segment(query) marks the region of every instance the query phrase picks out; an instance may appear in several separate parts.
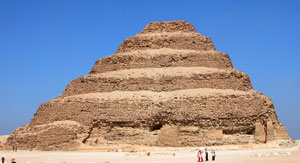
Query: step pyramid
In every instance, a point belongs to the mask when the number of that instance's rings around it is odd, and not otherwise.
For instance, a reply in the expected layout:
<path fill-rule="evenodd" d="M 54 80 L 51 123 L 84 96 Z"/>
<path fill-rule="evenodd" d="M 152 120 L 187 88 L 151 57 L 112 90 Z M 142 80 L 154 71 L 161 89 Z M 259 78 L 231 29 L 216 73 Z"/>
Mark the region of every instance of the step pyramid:
<path fill-rule="evenodd" d="M 217 51 L 210 38 L 196 32 L 195 28 L 187 21 L 169 21 L 165 22 L 153 22 L 149 24 L 138 34 L 123 41 L 115 54 L 99 59 L 89 73 L 72 81 L 59 97 L 40 105 L 30 124 L 17 128 L 8 139 L 6 146 L 17 146 L 21 149 L 60 150 L 71 150 L 83 146 L 120 145 L 181 146 L 223 145 L 228 144 L 261 143 L 277 140 L 289 140 L 290 138 L 285 128 L 278 120 L 271 99 L 253 89 L 248 75 L 234 68 L 228 55 Z"/>

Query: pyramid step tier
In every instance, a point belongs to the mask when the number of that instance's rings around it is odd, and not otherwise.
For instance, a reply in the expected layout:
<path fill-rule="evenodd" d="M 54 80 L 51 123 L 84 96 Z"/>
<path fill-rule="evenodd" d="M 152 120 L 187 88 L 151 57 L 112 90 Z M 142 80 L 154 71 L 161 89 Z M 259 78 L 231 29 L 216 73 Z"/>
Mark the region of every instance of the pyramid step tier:
<path fill-rule="evenodd" d="M 160 33 L 152 34 L 143 34 L 130 37 L 126 39 L 120 44 L 116 53 L 128 52 L 138 50 L 156 49 L 165 48 L 178 49 L 199 50 L 205 50 L 203 51 L 212 50 L 216 50 L 210 38 L 209 38 L 198 33 L 189 33 L 187 34 L 178 32 L 179 33 L 164 33 L 158 34 Z"/>
<path fill-rule="evenodd" d="M 110 125 L 124 127 L 135 127 L 142 124 L 145 128 L 150 127 L 157 123 L 165 124 L 166 123 L 173 123 L 179 125 L 185 125 L 200 126 L 204 128 L 216 127 L 221 128 L 228 133 L 236 133 L 248 126 L 250 131 L 257 121 L 265 122 L 270 119 L 277 123 L 276 115 L 271 100 L 265 96 L 253 90 L 247 91 L 239 91 L 227 89 L 191 89 L 168 92 L 136 91 L 118 91 L 103 93 L 93 93 L 57 98 L 41 105 L 31 123 L 31 125 L 39 125 L 61 121 L 70 120 L 78 122 L 81 124 L 89 126 L 95 121 L 101 122 L 102 125 Z M 243 126 L 242 129 L 236 126 Z"/>
<path fill-rule="evenodd" d="M 121 53 L 115 54 L 111 56 L 105 57 L 97 61 L 96 62 L 89 74 L 101 73 L 110 71 L 127 69 L 138 68 L 148 68 L 171 67 L 179 67 L 177 66 L 186 67 L 204 67 L 219 68 L 223 69 L 228 68 L 233 68 L 231 60 L 227 54 L 215 51 L 208 51 L 186 50 L 177 50 L 165 48 L 160 49 L 146 50 L 140 50 L 131 52 Z"/>
<path fill-rule="evenodd" d="M 153 68 L 131 69 L 115 71 L 112 71 L 104 73 L 88 75 L 73 80 L 66 88 L 62 95 L 63 96 L 69 96 L 73 95 L 97 92 L 111 92 L 116 90 L 123 91 L 130 91 L 149 90 L 158 92 L 165 91 L 171 91 L 184 89 L 205 88 L 228 89 L 241 90 L 245 90 L 253 89 L 249 78 L 246 73 L 232 69 L 222 69 L 202 67 L 168 67 L 166 68 Z"/>
<path fill-rule="evenodd" d="M 156 33 L 173 32 L 187 32 L 185 33 L 192 32 L 196 32 L 196 30 L 194 26 L 188 22 L 186 21 L 168 21 L 162 22 L 164 21 L 157 21 L 159 22 L 154 22 L 147 24 L 145 28 L 140 32 L 141 34 Z"/>

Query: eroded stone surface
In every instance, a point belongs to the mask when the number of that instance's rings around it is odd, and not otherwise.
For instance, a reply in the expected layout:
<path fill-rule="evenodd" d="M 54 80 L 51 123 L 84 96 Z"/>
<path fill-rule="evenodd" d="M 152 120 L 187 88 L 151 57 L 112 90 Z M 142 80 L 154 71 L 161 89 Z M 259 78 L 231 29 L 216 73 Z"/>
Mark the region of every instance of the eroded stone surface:
<path fill-rule="evenodd" d="M 177 21 L 161 21 L 149 23 L 140 33 L 142 34 L 153 33 L 160 33 L 169 32 L 167 33 L 176 32 L 182 32 L 186 33 L 193 32 L 193 33 L 197 31 L 196 30 L 189 22 L 181 20 Z"/>
<path fill-rule="evenodd" d="M 88 127 L 80 124 L 80 123 L 73 121 L 65 120 L 63 121 L 57 121 L 50 123 L 46 123 L 39 125 L 26 125 L 16 129 L 12 134 L 7 140 L 6 147 L 16 146 L 20 149 L 33 150 L 33 149 L 40 150 L 55 150 L 59 149 L 64 150 L 68 150 L 73 149 L 82 143 L 82 142 L 88 135 Z"/>
<path fill-rule="evenodd" d="M 264 125 L 259 122 L 258 121 L 255 125 L 255 131 L 254 135 L 255 141 L 261 143 L 265 143 L 266 141 L 266 129 Z"/>
<path fill-rule="evenodd" d="M 105 72 L 123 70 L 125 69 L 150 68 L 179 67 L 207 67 L 224 69 L 227 68 L 233 68 L 231 61 L 228 55 L 220 52 L 214 51 L 207 51 L 185 50 L 177 50 L 175 49 L 171 50 L 167 48 L 161 48 L 163 49 L 139 50 L 130 52 L 122 53 L 118 53 L 111 56 L 105 57 L 97 61 L 90 72 L 90 74 L 101 73 Z"/>
<path fill-rule="evenodd" d="M 83 76 L 72 81 L 67 87 L 61 96 L 70 96 L 79 94 L 83 94 L 95 92 L 110 92 L 118 90 L 121 91 L 130 91 L 149 90 L 157 92 L 180 90 L 187 89 L 208 88 L 225 89 L 242 90 L 246 91 L 252 89 L 252 86 L 249 78 L 247 74 L 233 69 L 223 69 L 200 67 L 169 67 L 165 68 L 154 68 L 132 69 L 128 69 L 122 70 Z"/>

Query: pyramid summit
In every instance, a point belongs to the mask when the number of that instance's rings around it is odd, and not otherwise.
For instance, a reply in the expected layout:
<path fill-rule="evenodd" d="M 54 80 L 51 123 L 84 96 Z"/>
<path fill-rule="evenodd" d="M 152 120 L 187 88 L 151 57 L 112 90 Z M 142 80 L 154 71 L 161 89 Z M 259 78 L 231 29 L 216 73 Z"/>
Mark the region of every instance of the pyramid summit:
<path fill-rule="evenodd" d="M 181 32 L 192 33 L 196 33 L 196 30 L 193 25 L 192 25 L 187 21 L 179 20 L 177 21 L 161 21 L 149 23 L 140 33 L 140 34 L 155 33 L 161 33 L 170 32 L 168 33 L 175 32 Z"/>
<path fill-rule="evenodd" d="M 32 120 L 29 124 L 16 129 L 9 137 L 5 145 L 6 147 L 17 146 L 21 149 L 56 150 L 75 150 L 83 146 L 132 145 L 163 146 L 191 146 L 214 145 L 260 143 L 264 143 L 276 140 L 291 140 L 284 126 L 279 122 L 271 99 L 261 93 L 254 90 L 247 74 L 234 68 L 228 55 L 216 50 L 210 38 L 196 32 L 195 28 L 187 21 L 169 21 L 167 22 L 154 22 L 147 25 L 141 32 L 134 36 L 126 39 L 120 44 L 115 54 L 99 59 L 88 74 L 72 81 L 59 97 L 40 105 Z"/>
<path fill-rule="evenodd" d="M 147 25 L 140 33 L 135 36 L 128 38 L 122 42 L 118 49 L 116 53 L 120 53 L 133 51 L 138 50 L 156 49 L 165 48 L 175 49 L 198 50 L 216 50 L 210 38 L 204 36 L 196 32 L 195 28 L 191 24 L 186 21 L 170 21 L 168 22 L 154 22 Z"/>

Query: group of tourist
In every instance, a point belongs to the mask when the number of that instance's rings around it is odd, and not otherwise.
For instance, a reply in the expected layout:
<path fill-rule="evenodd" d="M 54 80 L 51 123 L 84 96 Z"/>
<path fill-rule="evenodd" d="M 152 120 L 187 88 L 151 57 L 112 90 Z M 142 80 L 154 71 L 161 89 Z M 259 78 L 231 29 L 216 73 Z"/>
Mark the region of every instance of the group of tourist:
<path fill-rule="evenodd" d="M 5 158 L 3 156 L 1 159 L 1 163 L 6 163 Z M 14 158 L 12 158 L 11 161 L 11 163 L 16 163 L 16 159 Z"/>
<path fill-rule="evenodd" d="M 203 156 L 202 156 L 204 152 L 205 154 L 205 161 L 209 161 L 209 156 L 207 148 L 199 148 L 197 155 L 198 159 L 198 162 L 203 162 Z M 216 155 L 214 150 L 211 150 L 212 161 L 216 161 L 215 160 Z"/>
<path fill-rule="evenodd" d="M 17 146 L 13 146 L 13 152 L 17 152 Z"/>

